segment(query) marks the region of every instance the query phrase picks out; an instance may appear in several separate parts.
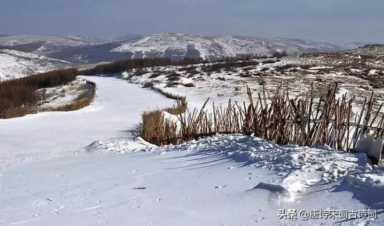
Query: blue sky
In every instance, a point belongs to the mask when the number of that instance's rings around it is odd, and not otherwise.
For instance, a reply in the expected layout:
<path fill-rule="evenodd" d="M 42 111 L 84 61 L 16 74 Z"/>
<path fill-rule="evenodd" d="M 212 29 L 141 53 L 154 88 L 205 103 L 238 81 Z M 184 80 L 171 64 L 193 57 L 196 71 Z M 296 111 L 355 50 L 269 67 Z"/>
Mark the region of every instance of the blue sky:
<path fill-rule="evenodd" d="M 384 0 L 362 1 L 358 0 L 202 0 L 0 0 L 0 33 L 11 34 L 40 34 L 63 35 L 80 35 L 106 37 L 122 36 L 128 34 L 136 34 L 166 32 L 181 32 L 213 35 L 224 34 L 247 35 L 263 37 L 281 37 L 298 38 L 336 42 L 351 42 L 355 41 L 372 42 L 384 42 Z"/>

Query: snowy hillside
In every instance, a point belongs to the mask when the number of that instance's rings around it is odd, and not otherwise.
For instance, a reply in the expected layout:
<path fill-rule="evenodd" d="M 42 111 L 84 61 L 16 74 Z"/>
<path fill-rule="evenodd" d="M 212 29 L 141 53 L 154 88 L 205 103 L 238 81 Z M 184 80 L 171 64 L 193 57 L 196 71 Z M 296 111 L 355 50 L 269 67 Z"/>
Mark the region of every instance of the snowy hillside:
<path fill-rule="evenodd" d="M 32 74 L 44 72 L 60 68 L 66 67 L 70 65 L 70 63 L 65 61 L 49 58 L 44 56 L 40 56 L 40 55 L 13 50 L 0 50 L 0 81 L 5 80 L 13 79 L 27 76 Z"/>
<path fill-rule="evenodd" d="M 11 49 L 20 51 L 33 53 L 44 56 L 63 60 L 79 64 L 97 63 L 105 61 L 112 61 L 130 58 L 132 54 L 126 53 L 111 52 L 111 50 L 119 46 L 124 42 L 136 40 L 142 36 L 134 35 L 129 35 L 115 39 L 107 40 L 103 40 L 95 38 L 73 37 L 46 36 L 30 35 L 22 35 L 8 36 L 0 36 L 0 49 Z"/>
<path fill-rule="evenodd" d="M 64 49 L 46 54 L 46 56 L 64 60 L 69 61 L 73 63 L 80 64 L 87 64 L 91 63 L 92 64 L 102 62 L 112 62 L 118 60 L 124 59 L 128 59 L 133 55 L 129 53 L 113 52 L 109 51 L 121 45 L 122 41 L 117 41 L 115 42 L 111 42 L 91 45 L 68 47 Z"/>
<path fill-rule="evenodd" d="M 22 51 L 31 52 L 42 55 L 61 50 L 70 47 L 77 47 L 84 46 L 96 43 L 95 41 L 76 36 L 72 37 L 49 36 L 29 35 L 13 35 L 11 36 L 4 36 L 0 37 L 0 49 L 3 48 L 13 49 Z"/>
<path fill-rule="evenodd" d="M 377 56 L 384 56 L 384 44 L 369 44 L 356 49 L 352 50 L 352 53 L 364 55 Z"/>
<path fill-rule="evenodd" d="M 144 36 L 129 36 L 107 41 L 78 37 L 65 37 L 26 35 L 10 36 L 0 36 L 0 49 L 12 49 L 26 52 L 30 52 L 49 57 L 56 58 L 80 64 L 89 63 L 96 63 L 106 61 L 112 61 L 130 58 L 146 58 L 163 57 L 177 60 L 185 58 L 193 58 L 214 59 L 228 57 L 234 57 L 247 55 L 258 56 L 270 56 L 283 53 L 292 55 L 311 52 L 322 52 L 337 51 L 345 48 L 327 43 L 301 40 L 295 39 L 285 39 L 281 38 L 271 39 L 250 37 L 234 36 L 206 36 L 176 33 L 161 33 Z"/>
<path fill-rule="evenodd" d="M 125 43 L 111 51 L 116 52 L 128 52 L 133 53 L 133 58 L 158 57 L 166 57 L 178 59 L 183 58 L 191 58 L 200 57 L 204 59 L 210 59 L 228 57 L 234 57 L 244 55 L 271 56 L 278 53 L 296 54 L 306 52 L 313 52 L 334 51 L 341 50 L 338 46 L 326 43 L 307 41 L 292 39 L 265 39 L 249 37 L 231 36 L 209 37 L 205 36 L 174 33 L 163 33 L 146 36 L 137 41 Z"/>

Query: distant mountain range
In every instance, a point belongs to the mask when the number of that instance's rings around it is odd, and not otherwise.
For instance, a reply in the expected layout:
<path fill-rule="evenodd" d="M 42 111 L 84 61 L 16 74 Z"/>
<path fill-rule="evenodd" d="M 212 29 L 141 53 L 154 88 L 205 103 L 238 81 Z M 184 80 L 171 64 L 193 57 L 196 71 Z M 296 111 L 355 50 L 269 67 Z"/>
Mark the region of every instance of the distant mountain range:
<path fill-rule="evenodd" d="M 41 72 L 78 65 L 114 61 L 124 59 L 153 58 L 161 57 L 176 60 L 187 58 L 200 58 L 208 60 L 228 57 L 249 56 L 254 56 L 295 55 L 304 53 L 327 52 L 335 52 L 339 51 L 365 55 L 384 56 L 384 45 L 355 43 L 349 45 L 341 46 L 323 42 L 318 42 L 295 39 L 271 39 L 236 36 L 207 36 L 173 33 L 161 33 L 145 36 L 131 35 L 109 40 L 101 40 L 79 37 L 40 36 L 32 35 L 0 35 L 0 81 L 22 77 Z"/>
<path fill-rule="evenodd" d="M 78 47 L 93 44 L 97 44 L 97 42 L 80 37 L 73 36 L 73 37 L 46 36 L 35 35 L 5 35 L 0 37 L 0 48 L 9 48 L 16 49 L 21 51 L 32 52 L 36 53 L 45 54 L 61 50 L 68 47 Z"/>
<path fill-rule="evenodd" d="M 363 55 L 383 56 L 384 56 L 384 44 L 369 44 L 352 50 L 352 53 Z"/>
<path fill-rule="evenodd" d="M 247 55 L 260 56 L 272 56 L 276 54 L 298 54 L 308 52 L 322 52 L 337 51 L 343 48 L 329 43 L 308 41 L 295 39 L 266 39 L 250 37 L 232 36 L 218 36 L 214 37 L 174 33 L 162 33 L 146 36 L 134 42 L 127 42 L 112 50 L 112 52 L 121 52 L 132 53 L 132 58 L 162 57 L 178 59 L 183 58 L 194 58 L 199 57 L 203 59 L 214 59 L 226 57 L 234 57 Z"/>
<path fill-rule="evenodd" d="M 37 54 L 68 61 L 78 64 L 103 62 L 129 58 L 144 58 L 163 57 L 178 60 L 185 58 L 190 58 L 215 59 L 227 57 L 234 57 L 247 55 L 258 56 L 272 56 L 276 54 L 289 54 L 287 55 L 315 52 L 330 52 L 339 51 L 345 49 L 344 47 L 324 42 L 319 42 L 294 39 L 270 39 L 250 37 L 234 36 L 206 36 L 176 33 L 162 33 L 143 36 L 132 35 L 113 40 L 104 41 L 86 38 L 75 37 L 40 36 L 28 35 L 6 36 L 0 36 L 0 49 L 12 49 Z"/>

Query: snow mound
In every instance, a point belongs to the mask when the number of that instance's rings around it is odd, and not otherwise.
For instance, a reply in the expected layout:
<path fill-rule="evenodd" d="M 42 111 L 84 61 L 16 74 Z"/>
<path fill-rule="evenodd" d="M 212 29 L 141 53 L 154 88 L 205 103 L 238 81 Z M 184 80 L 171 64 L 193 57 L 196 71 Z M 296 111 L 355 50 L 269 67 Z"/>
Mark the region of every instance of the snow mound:
<path fill-rule="evenodd" d="M 240 135 L 218 135 L 218 136 L 201 139 L 197 141 L 192 141 L 179 145 L 171 145 L 162 147 L 150 146 L 139 139 L 139 142 L 123 139 L 110 142 L 103 142 L 99 141 L 91 145 L 89 149 L 94 150 L 111 151 L 123 153 L 127 152 L 138 151 L 181 152 L 189 152 L 189 155 L 206 157 L 215 156 L 221 159 L 226 159 L 237 162 L 242 166 L 252 166 L 271 170 L 281 177 L 281 181 L 277 184 L 268 186 L 265 184 L 257 185 L 254 189 L 262 189 L 285 194 L 292 201 L 298 198 L 313 187 L 332 183 L 353 175 L 362 175 L 362 173 L 370 172 L 371 168 L 365 154 L 360 154 L 342 153 L 325 148 L 316 148 L 293 146 L 289 145 L 285 146 L 280 146 L 269 142 L 259 138 Z"/>
<path fill-rule="evenodd" d="M 157 146 L 150 144 L 142 139 L 140 138 L 135 139 L 137 140 L 123 139 L 113 139 L 106 141 L 96 141 L 92 143 L 85 148 L 86 151 L 90 152 L 97 151 L 106 152 L 127 153 L 131 152 L 148 151 L 149 151 Z"/>

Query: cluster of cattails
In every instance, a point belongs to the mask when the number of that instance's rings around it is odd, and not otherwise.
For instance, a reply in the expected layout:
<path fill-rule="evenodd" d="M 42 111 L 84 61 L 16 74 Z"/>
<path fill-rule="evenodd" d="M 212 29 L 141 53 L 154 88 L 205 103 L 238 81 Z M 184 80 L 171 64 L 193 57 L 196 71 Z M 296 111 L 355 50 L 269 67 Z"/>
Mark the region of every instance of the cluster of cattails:
<path fill-rule="evenodd" d="M 335 149 L 348 151 L 354 150 L 360 137 L 369 134 L 381 139 L 384 135 L 384 118 L 381 114 L 382 105 L 374 110 L 375 100 L 372 92 L 370 98 L 366 98 L 359 112 L 353 112 L 354 99 L 349 97 L 345 94 L 337 98 L 337 85 L 329 85 L 321 95 L 315 95 L 313 87 L 304 97 L 291 98 L 287 89 L 277 88 L 275 93 L 269 97 L 264 90 L 254 96 L 251 89 L 247 88 L 248 102 L 241 103 L 229 101 L 226 106 L 216 106 L 213 102 L 211 108 L 208 107 L 208 99 L 203 105 L 201 109 L 188 112 L 179 112 L 177 122 L 165 121 L 160 111 L 156 113 L 157 118 L 151 118 L 151 123 L 155 137 L 142 133 L 143 138 L 153 143 L 161 145 L 170 143 L 175 144 L 217 134 L 242 134 L 256 136 L 280 144 L 293 144 L 309 146 L 318 145 L 327 145 Z M 143 129 L 149 123 L 143 116 Z"/>

